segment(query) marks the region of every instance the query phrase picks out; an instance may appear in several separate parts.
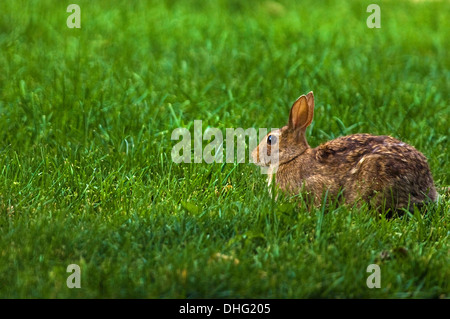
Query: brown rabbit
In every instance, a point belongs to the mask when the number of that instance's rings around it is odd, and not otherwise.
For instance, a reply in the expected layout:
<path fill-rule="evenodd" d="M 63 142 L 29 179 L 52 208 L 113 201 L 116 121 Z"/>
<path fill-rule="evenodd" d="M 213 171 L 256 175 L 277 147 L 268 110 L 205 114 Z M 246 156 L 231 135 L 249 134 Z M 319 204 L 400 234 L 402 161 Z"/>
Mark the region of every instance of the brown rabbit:
<path fill-rule="evenodd" d="M 436 201 L 437 194 L 429 167 L 425 156 L 413 147 L 390 136 L 376 136 L 368 134 L 356 134 L 338 138 L 327 142 L 315 148 L 311 148 L 306 141 L 305 130 L 311 123 L 313 118 L 314 104 L 313 92 L 309 92 L 306 96 L 302 95 L 294 103 L 290 112 L 288 125 L 269 133 L 252 152 L 253 162 L 260 166 L 268 167 L 269 171 L 276 168 L 276 183 L 279 188 L 292 194 L 310 194 L 316 206 L 322 204 L 323 196 L 328 190 L 328 197 L 344 199 L 345 204 L 352 204 L 361 199 L 367 202 L 370 207 L 379 208 L 384 206 L 386 210 L 394 211 L 404 208 L 413 211 L 413 205 L 419 206 L 427 201 Z M 273 176 L 268 175 L 269 186 Z M 272 163 L 274 157 L 279 159 Z M 269 156 L 260 156 L 265 153 Z"/>

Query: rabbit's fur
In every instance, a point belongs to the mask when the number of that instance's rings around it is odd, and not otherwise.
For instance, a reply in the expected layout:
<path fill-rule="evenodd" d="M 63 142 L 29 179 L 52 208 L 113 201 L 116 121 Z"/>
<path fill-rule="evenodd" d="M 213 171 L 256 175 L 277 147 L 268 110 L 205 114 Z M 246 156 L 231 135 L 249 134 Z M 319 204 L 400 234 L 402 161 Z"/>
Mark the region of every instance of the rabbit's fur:
<path fill-rule="evenodd" d="M 430 170 L 425 156 L 413 147 L 390 136 L 376 136 L 368 134 L 356 134 L 338 138 L 327 142 L 315 148 L 311 148 L 306 141 L 305 130 L 312 123 L 314 108 L 314 99 L 313 92 L 299 97 L 291 108 L 288 125 L 269 133 L 252 152 L 253 162 L 260 166 L 268 166 L 270 171 L 276 167 L 276 180 L 277 187 L 291 194 L 301 193 L 310 196 L 316 207 L 322 203 L 324 193 L 327 191 L 328 197 L 339 199 L 350 205 L 361 199 L 368 203 L 370 207 L 390 209 L 394 211 L 404 208 L 413 211 L 413 205 L 419 206 L 427 201 L 436 201 L 438 195 L 436 191 Z M 278 151 L 278 163 L 270 163 Z M 273 176 L 268 175 L 269 185 Z M 267 140 L 271 135 L 271 146 Z M 260 156 L 265 153 L 269 156 Z"/>

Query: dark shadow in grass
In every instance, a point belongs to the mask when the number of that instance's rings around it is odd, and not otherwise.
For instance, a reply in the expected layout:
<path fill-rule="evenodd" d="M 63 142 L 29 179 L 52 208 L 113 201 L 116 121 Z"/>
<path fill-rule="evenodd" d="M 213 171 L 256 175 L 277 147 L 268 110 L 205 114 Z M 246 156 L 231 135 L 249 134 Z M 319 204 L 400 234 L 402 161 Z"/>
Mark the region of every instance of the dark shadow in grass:
<path fill-rule="evenodd" d="M 408 204 L 406 208 L 391 209 L 392 205 L 386 205 L 387 200 L 383 201 L 381 206 L 374 206 L 361 199 L 357 201 L 352 205 L 346 204 L 343 195 L 344 191 L 342 189 L 335 198 L 328 196 L 328 191 L 324 191 L 321 197 L 322 199 L 321 204 L 317 206 L 317 200 L 312 193 L 304 192 L 300 192 L 294 195 L 290 195 L 280 191 L 277 192 L 276 188 L 272 186 L 272 193 L 276 193 L 276 197 L 271 199 L 273 207 L 277 207 L 277 210 L 284 214 L 297 214 L 301 213 L 310 215 L 319 214 L 323 216 L 340 208 L 344 207 L 350 211 L 360 213 L 370 214 L 377 219 L 383 219 L 390 220 L 400 218 L 413 218 L 419 216 L 424 217 L 430 215 L 444 213 L 445 199 L 440 199 L 436 202 L 429 201 L 421 203 Z"/>

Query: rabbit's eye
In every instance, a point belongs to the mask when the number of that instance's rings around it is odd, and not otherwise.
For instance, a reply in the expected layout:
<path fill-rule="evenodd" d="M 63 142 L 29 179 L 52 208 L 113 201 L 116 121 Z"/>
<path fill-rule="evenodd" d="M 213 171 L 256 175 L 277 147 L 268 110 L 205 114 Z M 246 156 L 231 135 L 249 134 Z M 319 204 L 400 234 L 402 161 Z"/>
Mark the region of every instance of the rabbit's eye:
<path fill-rule="evenodd" d="M 276 144 L 277 140 L 276 136 L 270 135 L 269 135 L 267 139 L 267 144 L 269 145 Z"/>

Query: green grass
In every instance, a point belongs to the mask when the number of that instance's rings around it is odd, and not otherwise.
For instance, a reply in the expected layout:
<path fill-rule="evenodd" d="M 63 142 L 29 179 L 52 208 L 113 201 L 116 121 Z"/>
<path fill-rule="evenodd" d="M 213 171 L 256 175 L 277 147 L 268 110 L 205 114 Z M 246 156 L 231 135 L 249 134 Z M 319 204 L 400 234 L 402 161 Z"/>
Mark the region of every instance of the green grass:
<path fill-rule="evenodd" d="M 381 29 L 368 29 L 366 25 L 368 1 L 171 1 L 161 2 L 77 1 L 81 8 L 81 29 L 67 29 L 67 4 L 60 1 L 5 1 L 1 3 L 0 45 L 0 297 L 5 298 L 331 298 L 450 298 L 450 194 L 444 191 L 441 202 L 425 215 L 418 213 L 388 220 L 364 208 L 334 207 L 306 212 L 287 197 L 275 202 L 267 193 L 265 178 L 253 164 L 173 164 L 171 132 L 178 127 L 193 129 L 193 120 L 203 120 L 203 127 L 266 128 L 285 126 L 291 103 L 301 94 L 314 90 L 316 101 L 315 117 L 307 135 L 312 147 L 341 135 L 362 132 L 391 135 L 415 146 L 426 155 L 438 188 L 450 185 L 449 137 L 450 47 L 448 39 L 450 3 L 443 1 L 381 1 Z M 377 263 L 381 269 L 381 289 L 367 289 L 367 265 Z M 66 284 L 68 264 L 81 266 L 81 289 L 68 289 Z"/>

